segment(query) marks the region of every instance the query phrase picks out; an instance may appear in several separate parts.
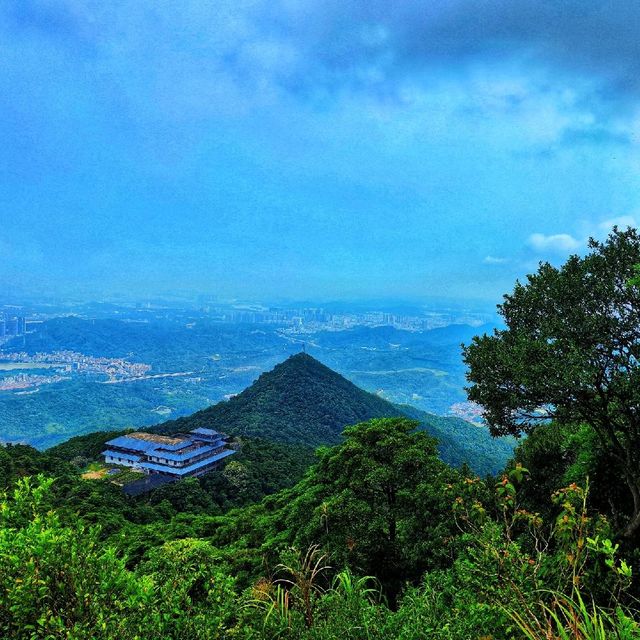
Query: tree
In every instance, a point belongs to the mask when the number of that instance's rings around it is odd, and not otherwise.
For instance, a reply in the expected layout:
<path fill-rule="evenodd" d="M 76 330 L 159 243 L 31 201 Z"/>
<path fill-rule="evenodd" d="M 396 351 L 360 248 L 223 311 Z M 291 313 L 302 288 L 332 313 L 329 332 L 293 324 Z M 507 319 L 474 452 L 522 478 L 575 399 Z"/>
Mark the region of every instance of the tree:
<path fill-rule="evenodd" d="M 0 494 L 0 636 L 4 638 L 130 638 L 139 637 L 151 624 L 144 619 L 153 602 L 153 584 L 145 577 L 139 579 L 126 569 L 124 562 L 113 549 L 100 545 L 97 529 L 88 529 L 78 521 L 72 526 L 64 526 L 55 511 L 50 511 L 47 506 L 52 480 L 40 477 L 19 479 L 13 492 Z"/>
<path fill-rule="evenodd" d="M 439 459 L 435 440 L 422 431 L 417 431 L 418 422 L 402 418 L 375 419 L 344 429 L 345 442 L 336 447 L 319 451 L 320 462 L 298 487 L 302 490 L 293 501 L 285 520 L 287 527 L 296 533 L 294 542 L 299 549 L 317 542 L 331 554 L 331 563 L 337 566 L 347 566 L 360 574 L 377 576 L 392 603 L 405 583 L 418 580 L 426 569 L 447 564 L 449 550 L 443 541 L 452 535 L 451 498 L 443 488 L 448 484 L 459 481 L 459 475 Z"/>
<path fill-rule="evenodd" d="M 555 423 L 551 425 L 538 425 L 517 447 L 509 467 L 513 468 L 519 464 L 530 471 L 518 492 L 523 505 L 526 509 L 538 512 L 547 520 L 557 513 L 557 506 L 550 503 L 549 496 L 559 487 L 575 483 L 585 487 L 588 481 L 590 507 L 607 517 L 616 530 L 623 530 L 633 507 L 632 498 L 625 482 L 621 482 L 619 466 L 609 447 L 604 446 L 602 441 L 589 424 L 569 425 Z"/>
<path fill-rule="evenodd" d="M 164 614 L 164 629 L 156 637 L 179 638 L 186 640 L 224 637 L 226 627 L 231 624 L 236 606 L 236 595 L 234 591 L 234 579 L 223 572 L 220 566 L 219 552 L 206 541 L 188 538 L 168 542 L 151 550 L 146 561 L 137 568 L 141 577 L 150 577 L 155 585 L 155 598 Z"/>
<path fill-rule="evenodd" d="M 601 443 L 610 451 L 632 496 L 634 505 L 621 534 L 631 539 L 640 528 L 640 287 L 633 279 L 640 259 L 640 237 L 634 228 L 622 231 L 615 228 L 604 243 L 591 239 L 589 243 L 590 252 L 584 257 L 574 255 L 560 268 L 542 262 L 536 273 L 528 276 L 525 284 L 517 282 L 513 291 L 498 308 L 507 326 L 491 335 L 477 336 L 463 351 L 468 370 L 469 398 L 483 406 L 485 418 L 494 435 L 519 434 L 530 431 L 536 424 L 555 424 L 586 423 L 592 427 Z"/>

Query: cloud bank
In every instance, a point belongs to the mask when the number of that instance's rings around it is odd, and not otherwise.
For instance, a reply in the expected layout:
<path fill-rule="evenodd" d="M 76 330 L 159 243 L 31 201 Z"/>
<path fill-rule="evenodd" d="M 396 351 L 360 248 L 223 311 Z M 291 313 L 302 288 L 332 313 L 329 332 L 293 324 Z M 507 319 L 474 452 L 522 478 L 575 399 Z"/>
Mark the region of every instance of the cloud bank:
<path fill-rule="evenodd" d="M 188 0 L 178 3 L 159 3 L 152 0 L 100 2 L 96 0 L 11 0 L 3 5 L 3 22 L 10 28 L 25 33 L 37 31 L 83 53 L 89 61 L 101 53 L 116 57 L 162 59 L 172 52 L 179 58 L 171 64 L 194 72 L 198 61 L 201 75 L 213 77 L 223 68 L 241 82 L 263 87 L 268 83 L 278 84 L 293 92 L 317 92 L 320 86 L 336 90 L 344 87 L 378 89 L 381 96 L 393 91 L 397 82 L 433 66 L 479 62 L 493 65 L 521 59 L 532 65 L 544 65 L 598 79 L 603 96 L 612 105 L 625 95 L 634 101 L 640 89 L 640 40 L 636 34 L 640 18 L 640 4 L 628 2 L 604 3 L 593 0 L 533 3 L 528 0 L 444 0 L 438 3 L 413 0 L 391 3 L 386 0 L 329 0 L 321 3 L 308 0 L 221 0 L 214 2 Z M 186 56 L 184 44 L 195 44 Z"/>

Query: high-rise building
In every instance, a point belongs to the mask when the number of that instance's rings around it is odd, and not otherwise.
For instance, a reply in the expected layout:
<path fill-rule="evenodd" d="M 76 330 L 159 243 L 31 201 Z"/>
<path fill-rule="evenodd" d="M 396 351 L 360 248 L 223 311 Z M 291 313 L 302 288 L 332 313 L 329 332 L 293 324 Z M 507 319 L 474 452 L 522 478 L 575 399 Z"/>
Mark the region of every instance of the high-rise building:
<path fill-rule="evenodd" d="M 12 317 L 5 319 L 6 332 L 7 336 L 18 336 L 17 329 L 18 327 L 17 322 L 17 318 Z"/>

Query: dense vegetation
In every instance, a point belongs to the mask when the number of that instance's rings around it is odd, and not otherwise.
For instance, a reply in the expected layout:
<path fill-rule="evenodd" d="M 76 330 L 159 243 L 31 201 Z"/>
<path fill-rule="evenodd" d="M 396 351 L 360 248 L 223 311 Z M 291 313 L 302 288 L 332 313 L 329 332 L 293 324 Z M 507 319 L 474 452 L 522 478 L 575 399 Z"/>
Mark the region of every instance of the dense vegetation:
<path fill-rule="evenodd" d="M 286 445 L 246 440 L 242 455 L 216 474 L 169 485 L 141 498 L 128 498 L 110 481 L 82 479 L 77 468 L 99 447 L 99 434 L 44 452 L 20 445 L 0 448 L 0 636 L 9 638 L 132 639 L 163 638 L 328 639 L 541 640 L 639 640 L 638 616 L 640 540 L 634 526 L 635 498 L 628 476 L 640 478 L 634 450 L 622 461 L 618 447 L 631 445 L 635 427 L 639 340 L 622 332 L 597 385 L 589 384 L 591 368 L 609 345 L 607 327 L 633 314 L 640 285 L 635 264 L 640 263 L 640 237 L 615 231 L 605 245 L 593 244 L 588 270 L 578 258 L 557 272 L 547 265 L 505 301 L 506 329 L 474 343 L 468 350 L 473 395 L 482 402 L 493 430 L 529 431 L 502 474 L 481 479 L 467 467 L 453 468 L 440 460 L 436 441 L 407 417 L 377 417 L 347 428 L 338 444 L 318 449 L 314 465 L 287 484 L 287 473 L 300 453 Z M 568 274 L 602 295 L 601 304 L 583 308 L 576 298 L 570 310 L 563 304 L 564 286 L 546 288 L 541 282 L 560 284 Z M 594 351 L 595 334 L 568 330 L 579 323 L 604 331 Z M 628 262 L 614 259 L 598 271 L 598 256 L 636 259 L 629 269 L 619 269 Z M 609 423 L 605 428 L 596 408 L 604 406 Z M 270 474 L 277 480 L 261 486 L 260 480 Z M 577 386 L 574 394 L 566 380 L 573 377 Z M 478 374 L 484 368 L 489 378 L 485 384 Z M 559 299 L 546 299 L 554 291 L 563 292 Z M 537 375 L 525 375 L 530 365 Z"/>
<path fill-rule="evenodd" d="M 587 512 L 585 489 L 573 483 L 548 497 L 550 516 L 546 519 L 522 507 L 518 487 L 525 484 L 528 471 L 518 464 L 494 485 L 441 463 L 433 440 L 404 418 L 374 420 L 346 429 L 344 444 L 319 451 L 319 461 L 298 484 L 244 508 L 217 515 L 198 480 L 189 480 L 138 501 L 127 500 L 110 484 L 80 481 L 70 465 L 55 456 L 22 446 L 5 449 L 3 484 L 9 489 L 0 506 L 0 630 L 7 638 L 336 638 L 425 638 L 465 640 L 469 638 L 639 638 L 640 630 L 630 614 L 631 567 L 620 558 L 605 517 Z M 57 478 L 23 477 L 39 470 Z M 561 636 L 563 628 L 576 629 L 576 634 Z M 600 636 L 586 630 L 589 625 L 601 629 Z"/>
<path fill-rule="evenodd" d="M 72 522 L 80 515 L 87 524 L 101 524 L 103 539 L 122 536 L 130 524 L 149 524 L 147 533 L 153 530 L 162 540 L 162 531 L 168 520 L 178 515 L 221 514 L 235 507 L 254 503 L 263 497 L 292 486 L 299 480 L 315 459 L 313 450 L 304 447 L 247 439 L 242 441 L 240 450 L 225 467 L 201 477 L 163 486 L 152 493 L 136 499 L 128 498 L 118 485 L 112 483 L 109 476 L 99 480 L 86 480 L 81 477 L 81 473 L 103 448 L 104 441 L 114 433 L 96 433 L 89 436 L 81 436 L 44 452 L 25 445 L 8 445 L 0 448 L 0 487 L 9 487 L 22 477 L 42 474 L 57 478 L 49 494 L 49 505 L 58 509 L 63 520 Z"/>
<path fill-rule="evenodd" d="M 519 283 L 499 308 L 507 326 L 493 335 L 477 337 L 465 350 L 471 385 L 469 395 L 484 406 L 487 421 L 494 434 L 520 433 L 552 419 L 559 425 L 588 423 L 599 444 L 615 464 L 628 489 L 632 504 L 624 531 L 625 536 L 632 537 L 640 528 L 640 369 L 640 289 L 633 281 L 640 258 L 640 235 L 630 228 L 626 231 L 614 230 L 606 244 L 591 240 L 591 251 L 586 257 L 572 256 L 560 269 L 546 263 L 523 284 Z"/>
<path fill-rule="evenodd" d="M 493 438 L 488 435 L 486 427 L 473 424 L 459 418 L 436 416 L 407 405 L 399 406 L 403 415 L 418 421 L 421 428 L 425 430 L 438 441 L 438 451 L 443 461 L 452 466 L 458 467 L 462 464 L 468 464 L 474 472 L 483 477 L 487 475 L 494 475 L 504 469 L 507 462 L 512 456 L 517 440 L 508 436 Z"/>

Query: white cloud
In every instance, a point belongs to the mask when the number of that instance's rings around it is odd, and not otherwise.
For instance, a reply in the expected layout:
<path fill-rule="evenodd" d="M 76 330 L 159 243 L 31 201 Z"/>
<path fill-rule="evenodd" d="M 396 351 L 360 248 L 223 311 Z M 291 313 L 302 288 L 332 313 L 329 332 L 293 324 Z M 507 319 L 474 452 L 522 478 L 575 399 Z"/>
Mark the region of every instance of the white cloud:
<path fill-rule="evenodd" d="M 581 229 L 581 233 L 578 238 L 566 233 L 549 235 L 541 233 L 532 233 L 527 240 L 527 245 L 537 253 L 542 254 L 554 253 L 562 255 L 582 249 L 586 250 L 589 238 L 593 237 L 603 241 L 615 226 L 624 231 L 628 227 L 638 228 L 639 224 L 637 218 L 632 215 L 624 215 L 603 220 L 597 223 L 593 222 L 584 222 Z M 483 261 L 488 264 L 494 263 L 490 255 Z"/>
<path fill-rule="evenodd" d="M 634 217 L 635 216 L 627 215 L 606 220 L 600 223 L 598 226 L 601 231 L 605 233 L 609 233 L 615 225 L 616 226 L 623 230 L 630 227 L 638 228 L 638 223 Z"/>
<path fill-rule="evenodd" d="M 509 262 L 509 258 L 500 257 L 496 257 L 489 255 L 487 255 L 483 260 L 484 265 L 485 264 L 492 265 L 504 264 Z"/>
<path fill-rule="evenodd" d="M 529 238 L 527 244 L 536 251 L 541 252 L 564 253 L 578 249 L 582 244 L 581 242 L 569 234 L 563 234 L 547 235 L 540 233 L 534 233 Z"/>

